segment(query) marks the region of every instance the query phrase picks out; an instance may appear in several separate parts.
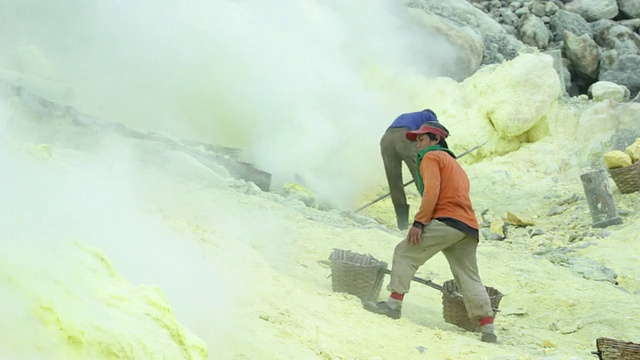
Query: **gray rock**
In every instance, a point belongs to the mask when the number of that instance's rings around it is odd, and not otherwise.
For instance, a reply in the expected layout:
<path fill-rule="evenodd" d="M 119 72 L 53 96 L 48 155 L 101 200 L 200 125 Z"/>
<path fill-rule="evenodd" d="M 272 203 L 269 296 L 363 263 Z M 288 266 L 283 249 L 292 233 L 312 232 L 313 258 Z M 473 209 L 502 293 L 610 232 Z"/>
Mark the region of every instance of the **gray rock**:
<path fill-rule="evenodd" d="M 407 7 L 421 9 L 425 11 L 448 19 L 460 25 L 466 25 L 475 29 L 482 34 L 491 33 L 499 33 L 503 30 L 496 21 L 490 18 L 487 14 L 476 8 L 465 0 L 450 0 L 446 1 L 436 0 L 411 0 L 407 3 Z"/>
<path fill-rule="evenodd" d="M 618 21 L 618 24 L 629 28 L 633 31 L 637 31 L 640 27 L 640 18 L 636 18 L 634 19 L 630 19 Z"/>
<path fill-rule="evenodd" d="M 575 72 L 590 79 L 597 79 L 598 75 L 598 68 L 600 60 L 600 52 L 597 43 L 592 39 L 590 35 L 585 34 L 581 36 L 577 36 L 565 30 L 564 37 L 564 46 L 568 59 L 570 60 Z"/>
<path fill-rule="evenodd" d="M 517 33 L 517 31 L 515 27 L 510 25 L 502 24 L 502 26 L 507 34 L 512 35 L 516 35 Z"/>
<path fill-rule="evenodd" d="M 615 50 L 606 50 L 601 52 L 600 60 L 600 64 L 599 77 L 604 73 L 611 69 L 618 58 L 618 52 Z"/>
<path fill-rule="evenodd" d="M 618 0 L 618 6 L 620 11 L 629 17 L 634 18 L 640 18 L 640 0 Z"/>
<path fill-rule="evenodd" d="M 512 12 L 511 10 L 505 9 L 500 9 L 500 12 L 499 10 L 500 15 L 501 23 L 513 26 L 517 26 L 518 25 L 520 21 L 517 15 Z"/>
<path fill-rule="evenodd" d="M 585 34 L 591 34 L 591 30 L 586 20 L 580 16 L 580 15 L 563 10 L 559 10 L 556 14 L 551 17 L 550 29 L 554 34 L 554 41 L 561 41 L 563 38 L 564 31 L 568 31 L 578 36 L 581 36 Z"/>
<path fill-rule="evenodd" d="M 484 48 L 484 44 L 480 35 L 471 28 L 457 24 L 441 16 L 429 13 L 419 9 L 409 9 L 410 13 L 418 23 L 428 30 L 441 36 L 455 49 L 455 53 L 439 65 L 443 73 L 457 80 L 463 80 L 477 71 L 483 60 Z"/>
<path fill-rule="evenodd" d="M 539 236 L 544 234 L 544 232 L 543 230 L 538 228 L 530 232 L 530 236 L 531 238 L 535 236 Z"/>
<path fill-rule="evenodd" d="M 528 45 L 536 47 L 540 49 L 545 49 L 549 43 L 551 34 L 541 19 L 533 14 L 527 14 L 521 18 L 518 33 L 522 42 Z"/>
<path fill-rule="evenodd" d="M 589 91 L 594 101 L 603 101 L 610 100 L 618 102 L 628 101 L 630 96 L 630 91 L 625 86 L 606 81 L 598 81 L 590 86 Z"/>
<path fill-rule="evenodd" d="M 568 205 L 578 202 L 576 201 L 584 200 L 584 196 L 583 196 L 579 194 L 575 193 L 570 196 L 562 199 L 557 202 L 557 205 L 560 206 L 564 205 Z"/>
<path fill-rule="evenodd" d="M 616 25 L 616 21 L 606 19 L 602 19 L 591 23 L 589 23 L 591 30 L 592 35 L 595 41 L 601 46 L 605 46 L 606 40 L 607 35 L 608 37 L 608 30 L 612 27 Z"/>
<path fill-rule="evenodd" d="M 499 63 L 506 59 L 513 59 L 518 54 L 518 50 L 525 46 L 525 45 L 513 36 L 506 33 L 500 24 L 489 16 L 466 1 L 462 0 L 449 0 L 445 1 L 437 0 L 411 0 L 407 3 L 407 7 L 421 9 L 427 12 L 441 16 L 450 20 L 459 25 L 466 25 L 481 33 L 484 44 L 483 65 Z"/>
<path fill-rule="evenodd" d="M 514 37 L 505 33 L 502 34 L 498 33 L 493 34 L 487 34 L 483 36 L 483 38 L 485 45 L 485 50 L 483 60 L 483 64 L 489 64 L 500 63 L 505 60 L 512 60 L 518 55 L 518 51 L 525 45 Z"/>
<path fill-rule="evenodd" d="M 564 212 L 568 209 L 568 206 L 557 206 L 549 211 L 547 214 L 547 216 L 554 216 L 560 214 Z"/>
<path fill-rule="evenodd" d="M 561 85 L 563 88 L 562 90 L 566 92 L 567 88 L 571 85 L 571 77 L 570 73 L 568 69 L 564 64 L 561 50 L 557 49 L 558 50 L 551 50 L 544 52 L 551 56 L 554 60 L 554 67 L 559 77 Z"/>
<path fill-rule="evenodd" d="M 501 2 L 498 0 L 491 0 L 488 5 L 489 10 L 501 8 L 502 6 Z"/>
<path fill-rule="evenodd" d="M 522 16 L 530 13 L 530 11 L 528 7 L 524 6 L 524 7 L 519 8 L 514 11 L 514 13 L 518 16 Z"/>
<path fill-rule="evenodd" d="M 519 1 L 514 1 L 509 4 L 509 8 L 513 11 L 514 11 L 522 7 L 523 5 L 523 3 Z"/>
<path fill-rule="evenodd" d="M 550 16 L 555 14 L 559 9 L 559 6 L 554 3 L 555 2 L 550 1 L 546 3 L 545 7 L 545 11 L 546 15 Z"/>
<path fill-rule="evenodd" d="M 608 282 L 613 284 L 616 282 L 617 276 L 614 270 L 603 265 L 600 265 L 592 261 L 570 261 L 570 267 L 575 271 L 586 279 L 591 280 Z"/>
<path fill-rule="evenodd" d="M 634 95 L 640 91 L 640 72 L 637 70 L 640 69 L 640 55 L 626 55 L 624 56 L 620 56 L 610 69 L 600 75 L 599 80 L 610 81 L 627 87 L 631 92 Z"/>
<path fill-rule="evenodd" d="M 480 3 L 473 3 L 473 6 L 480 10 L 484 12 L 488 12 L 488 10 L 486 6 L 484 4 Z"/>
<path fill-rule="evenodd" d="M 538 1 L 534 1 L 531 6 L 531 13 L 537 17 L 541 17 L 547 15 L 546 12 L 546 4 L 542 2 Z"/>
<path fill-rule="evenodd" d="M 618 15 L 618 5 L 616 0 L 575 0 L 565 4 L 564 9 L 568 11 L 576 13 L 588 21 L 594 21 L 602 19 L 612 19 Z"/>
<path fill-rule="evenodd" d="M 640 54 L 640 36 L 627 27 L 620 25 L 614 25 L 599 32 L 599 36 L 602 42 L 602 45 L 610 49 L 615 49 L 619 55 L 633 55 Z"/>

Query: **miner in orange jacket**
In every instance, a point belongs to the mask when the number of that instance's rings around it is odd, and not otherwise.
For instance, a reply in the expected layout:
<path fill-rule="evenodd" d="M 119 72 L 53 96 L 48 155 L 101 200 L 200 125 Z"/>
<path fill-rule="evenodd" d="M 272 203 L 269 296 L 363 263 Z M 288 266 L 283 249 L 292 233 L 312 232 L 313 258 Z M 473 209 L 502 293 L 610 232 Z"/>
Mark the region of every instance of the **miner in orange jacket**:
<path fill-rule="evenodd" d="M 469 196 L 470 185 L 467 175 L 447 146 L 445 140 L 450 134 L 440 123 L 430 122 L 423 125 L 417 130 L 406 132 L 406 139 L 417 143 L 419 171 L 416 175 L 418 188 L 422 195 L 422 202 L 406 238 L 395 247 L 393 258 L 391 279 L 387 288 L 391 293 L 387 301 L 371 302 L 363 302 L 364 308 L 369 311 L 396 319 L 400 317 L 403 298 L 409 290 L 411 281 L 420 266 L 440 251 L 444 254 L 450 266 L 451 271 L 462 294 L 469 318 L 478 320 L 481 330 L 481 340 L 485 342 L 497 342 L 493 324 L 493 311 L 487 291 L 481 280 L 477 266 L 476 251 L 479 240 L 478 225 Z"/>

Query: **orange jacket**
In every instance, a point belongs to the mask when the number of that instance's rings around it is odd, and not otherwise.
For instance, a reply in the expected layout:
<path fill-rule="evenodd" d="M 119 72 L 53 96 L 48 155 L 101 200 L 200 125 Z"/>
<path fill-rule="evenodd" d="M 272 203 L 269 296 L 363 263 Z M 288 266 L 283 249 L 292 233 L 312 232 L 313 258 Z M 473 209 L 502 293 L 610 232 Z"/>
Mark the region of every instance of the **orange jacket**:
<path fill-rule="evenodd" d="M 478 223 L 474 213 L 469 195 L 470 187 L 469 180 L 464 170 L 456 160 L 445 151 L 431 151 L 426 153 L 419 166 L 419 170 L 424 182 L 424 192 L 420 207 L 414 220 L 426 225 L 431 219 L 442 217 L 449 217 L 460 221 L 475 229 L 478 229 Z"/>

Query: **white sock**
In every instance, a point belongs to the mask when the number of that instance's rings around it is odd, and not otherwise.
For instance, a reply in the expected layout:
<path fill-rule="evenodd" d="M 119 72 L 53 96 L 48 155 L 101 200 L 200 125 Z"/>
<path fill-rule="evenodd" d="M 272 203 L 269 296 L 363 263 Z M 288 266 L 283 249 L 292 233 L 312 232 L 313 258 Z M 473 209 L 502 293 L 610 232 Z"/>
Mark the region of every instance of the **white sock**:
<path fill-rule="evenodd" d="M 388 306 L 393 309 L 398 309 L 402 307 L 402 300 L 400 300 L 389 297 L 387 301 Z"/>
<path fill-rule="evenodd" d="M 481 332 L 484 333 L 494 333 L 494 324 L 488 324 L 481 326 Z"/>

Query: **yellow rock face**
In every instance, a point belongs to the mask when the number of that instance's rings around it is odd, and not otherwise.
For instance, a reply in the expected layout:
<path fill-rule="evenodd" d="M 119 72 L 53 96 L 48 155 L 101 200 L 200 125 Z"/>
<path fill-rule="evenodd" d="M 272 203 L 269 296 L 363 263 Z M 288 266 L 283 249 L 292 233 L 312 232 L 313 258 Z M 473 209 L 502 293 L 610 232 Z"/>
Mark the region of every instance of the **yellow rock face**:
<path fill-rule="evenodd" d="M 625 153 L 631 157 L 633 163 L 637 162 L 640 158 L 640 138 L 637 138 L 635 142 L 625 149 Z"/>
<path fill-rule="evenodd" d="M 498 218 L 491 222 L 490 227 L 490 233 L 492 234 L 496 234 L 503 238 L 505 237 L 504 230 L 504 221 Z"/>
<path fill-rule="evenodd" d="M 301 185 L 294 183 L 287 183 L 283 185 L 284 196 L 297 199 L 301 201 L 306 205 L 310 207 L 314 207 L 314 208 L 318 206 L 316 199 L 313 193 Z"/>
<path fill-rule="evenodd" d="M 533 221 L 520 218 L 520 217 L 513 213 L 509 211 L 508 210 L 506 217 L 506 222 L 512 225 L 517 226 L 523 227 L 532 225 L 536 225 Z"/>
<path fill-rule="evenodd" d="M 50 159 L 53 153 L 53 149 L 51 145 L 47 144 L 41 144 L 37 145 L 31 144 L 26 144 L 24 150 L 30 155 L 40 160 L 45 160 Z"/>
<path fill-rule="evenodd" d="M 618 150 L 614 150 L 604 154 L 604 158 L 606 166 L 610 169 L 618 168 L 628 166 L 632 164 L 632 160 L 630 156 L 626 153 Z"/>

